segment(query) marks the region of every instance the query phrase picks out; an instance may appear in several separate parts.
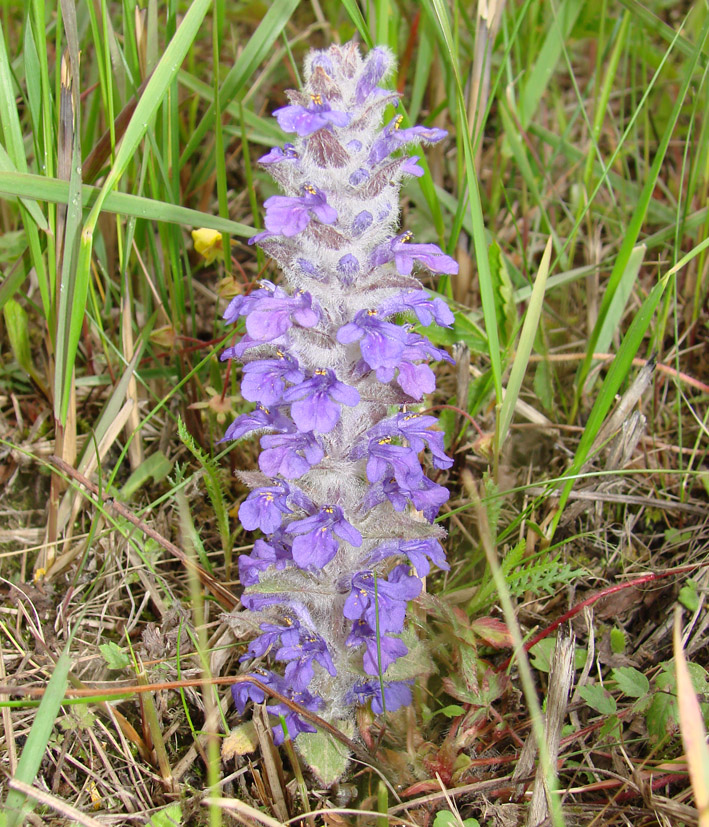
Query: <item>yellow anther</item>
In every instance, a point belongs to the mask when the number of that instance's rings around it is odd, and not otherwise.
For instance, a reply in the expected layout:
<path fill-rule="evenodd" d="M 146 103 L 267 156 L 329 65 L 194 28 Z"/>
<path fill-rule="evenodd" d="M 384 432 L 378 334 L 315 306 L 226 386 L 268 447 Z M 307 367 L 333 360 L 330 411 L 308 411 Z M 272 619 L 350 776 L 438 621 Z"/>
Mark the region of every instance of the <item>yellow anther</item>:
<path fill-rule="evenodd" d="M 397 130 L 400 128 L 403 121 L 403 115 L 399 114 L 396 118 L 394 124 L 394 129 Z"/>
<path fill-rule="evenodd" d="M 317 93 L 316 94 L 312 94 L 310 95 L 312 103 L 319 106 L 323 104 L 322 99 L 321 94 Z"/>
<path fill-rule="evenodd" d="M 400 239 L 401 244 L 402 243 L 406 243 L 411 241 L 413 237 L 413 233 L 409 230 L 408 230 L 403 233 L 403 234 Z"/>
<path fill-rule="evenodd" d="M 303 186 L 303 188 L 305 192 L 312 195 L 316 195 L 317 191 L 313 185 L 307 184 Z"/>
<path fill-rule="evenodd" d="M 378 444 L 381 445 L 391 444 L 392 440 L 391 437 L 388 436 L 378 440 Z"/>
<path fill-rule="evenodd" d="M 326 513 L 330 513 L 330 514 L 334 513 L 334 509 L 333 507 L 328 505 L 323 508 L 323 511 Z"/>
<path fill-rule="evenodd" d="M 367 315 L 370 316 L 375 316 L 377 315 L 377 311 L 375 310 L 371 310 L 371 309 L 367 311 Z"/>
<path fill-rule="evenodd" d="M 314 375 L 318 375 L 320 376 L 327 375 L 327 369 L 317 369 L 314 371 Z"/>

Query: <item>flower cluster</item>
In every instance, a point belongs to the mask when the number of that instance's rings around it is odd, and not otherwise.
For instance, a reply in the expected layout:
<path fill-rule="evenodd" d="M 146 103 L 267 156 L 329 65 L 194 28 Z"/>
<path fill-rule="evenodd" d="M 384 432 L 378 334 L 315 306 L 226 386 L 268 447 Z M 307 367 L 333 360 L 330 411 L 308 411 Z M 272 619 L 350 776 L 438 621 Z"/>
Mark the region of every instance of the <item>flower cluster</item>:
<path fill-rule="evenodd" d="M 380 128 L 386 106 L 397 103 L 396 95 L 379 86 L 393 64 L 388 50 L 377 47 L 363 60 L 353 43 L 309 54 L 304 92 L 289 92 L 290 104 L 274 112 L 281 129 L 295 135 L 294 142 L 273 149 L 259 159 L 285 193 L 265 200 L 265 230 L 252 238 L 277 262 L 285 277 L 285 288 L 264 280 L 251 294 L 234 297 L 223 318 L 230 323 L 244 317 L 245 335 L 222 355 L 244 361 L 242 395 L 257 407 L 235 419 L 224 439 L 260 434 L 259 471 L 240 474 L 252 489 L 238 512 L 243 528 L 264 533 L 238 562 L 245 609 L 258 613 L 259 632 L 245 655 L 259 681 L 336 724 L 351 717 L 355 705 L 370 703 L 375 714 L 411 703 L 411 686 L 418 667 L 407 663 L 409 649 L 403 639 L 407 603 L 418 596 L 432 564 L 448 569 L 441 542 L 444 532 L 432 522 L 449 493 L 425 474 L 421 460 L 443 470 L 452 466 L 434 417 L 411 412 L 436 383 L 429 361 L 451 358 L 414 330 L 411 321 L 450 326 L 454 317 L 444 301 L 431 298 L 412 273 L 417 264 L 434 273 L 457 273 L 457 263 L 432 243 L 414 243 L 410 233 L 397 234 L 399 189 L 403 177 L 423 175 L 416 158 L 397 152 L 405 145 L 440 141 L 446 132 L 425 126 L 402 127 L 402 115 Z M 310 723 L 285 705 L 273 702 L 266 708 L 282 721 L 273 728 L 277 744 L 287 736 L 315 731 Z M 266 698 L 256 684 L 240 683 L 233 693 L 238 710 Z"/>

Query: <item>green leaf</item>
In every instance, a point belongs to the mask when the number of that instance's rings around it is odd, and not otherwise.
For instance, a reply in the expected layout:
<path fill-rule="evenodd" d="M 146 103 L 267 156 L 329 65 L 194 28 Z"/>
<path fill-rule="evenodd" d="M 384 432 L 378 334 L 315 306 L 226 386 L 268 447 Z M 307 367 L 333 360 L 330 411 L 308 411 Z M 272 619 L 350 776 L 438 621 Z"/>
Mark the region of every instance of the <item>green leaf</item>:
<path fill-rule="evenodd" d="M 105 661 L 110 669 L 119 670 L 129 667 L 132 662 L 130 656 L 124 652 L 122 648 L 118 646 L 115 642 L 111 642 L 104 644 L 100 644 L 99 648 Z"/>
<path fill-rule="evenodd" d="M 578 689 L 579 694 L 591 708 L 603 715 L 612 715 L 616 713 L 617 709 L 616 701 L 613 697 L 604 687 L 599 684 L 582 686 Z"/>
<path fill-rule="evenodd" d="M 140 465 L 130 476 L 126 482 L 121 488 L 118 495 L 121 500 L 127 501 L 151 479 L 155 483 L 159 482 L 165 478 L 172 468 L 172 463 L 165 455 L 162 451 L 158 450 L 144 461 Z"/>
<path fill-rule="evenodd" d="M 707 16 L 697 37 L 694 52 L 685 65 L 685 72 L 681 88 L 675 94 L 673 108 L 657 147 L 654 149 L 652 165 L 644 176 L 644 184 L 641 193 L 634 206 L 632 217 L 623 235 L 623 239 L 615 261 L 613 269 L 605 288 L 596 324 L 588 340 L 586 356 L 578 371 L 576 390 L 576 405 L 578 405 L 596 350 L 599 337 L 620 284 L 626 272 L 650 204 L 653 200 L 653 196 L 669 144 L 694 80 L 695 70 L 709 35 L 709 16 Z M 669 50 L 664 56 L 651 82 L 653 84 L 677 40 L 673 40 Z M 563 511 L 563 501 L 559 507 L 559 514 Z M 628 130 L 633 126 L 629 123 Z M 666 283 L 667 277 L 662 280 Z M 637 315 L 641 315 L 642 309 Z"/>
<path fill-rule="evenodd" d="M 678 716 L 677 701 L 675 696 L 664 692 L 656 692 L 646 712 L 646 722 L 651 741 L 659 741 L 678 732 Z"/>
<path fill-rule="evenodd" d="M 615 654 L 621 654 L 625 651 L 626 645 L 626 636 L 624 631 L 618 627 L 614 627 L 610 632 L 610 641 L 611 651 Z"/>
<path fill-rule="evenodd" d="M 556 66 L 565 48 L 571 30 L 584 4 L 584 0 L 565 0 L 557 8 L 548 8 L 548 12 L 554 19 L 547 32 L 542 48 L 536 56 L 520 97 L 519 110 L 522 132 L 529 125 L 551 80 Z"/>
<path fill-rule="evenodd" d="M 480 827 L 480 824 L 478 820 L 474 818 L 467 818 L 461 822 L 460 817 L 447 810 L 441 810 L 436 813 L 433 824 L 433 827 L 459 827 L 461 823 L 465 827 Z"/>
<path fill-rule="evenodd" d="M 679 603 L 690 612 L 695 612 L 699 606 L 699 600 L 696 583 L 689 579 L 681 588 L 678 597 Z"/>
<path fill-rule="evenodd" d="M 300 0 L 274 0 L 267 5 L 267 10 L 258 28 L 248 39 L 243 49 L 225 79 L 219 91 L 221 104 L 224 108 L 238 94 L 253 75 L 258 65 L 269 56 L 277 39 L 285 28 Z M 199 124 L 192 134 L 180 158 L 181 169 L 203 140 L 208 130 L 212 128 L 215 116 L 215 108 L 212 104 L 201 118 Z"/>
<path fill-rule="evenodd" d="M 246 238 L 251 237 L 255 232 L 254 228 L 237 222 L 207 213 L 127 193 L 113 192 L 107 195 L 102 207 L 103 211 L 149 220 L 160 221 L 194 227 L 203 227 Z M 63 180 L 25 173 L 3 171 L 0 166 L 0 194 L 21 197 L 30 193 L 38 200 L 67 204 L 69 200 L 69 183 Z M 82 207 L 92 207 L 96 204 L 100 191 L 97 187 L 86 185 L 82 186 Z"/>
<path fill-rule="evenodd" d="M 9 299 L 4 306 L 3 311 L 8 336 L 13 353 L 17 361 L 24 371 L 30 375 L 34 375 L 30 352 L 29 329 L 28 317 L 23 307 L 13 299 Z"/>
<path fill-rule="evenodd" d="M 434 714 L 441 714 L 448 718 L 452 718 L 460 716 L 465 714 L 465 709 L 461 706 L 454 704 L 443 707 Z"/>
<path fill-rule="evenodd" d="M 20 757 L 14 777 L 27 784 L 32 784 L 45 756 L 47 746 L 66 692 L 68 675 L 71 664 L 70 656 L 64 651 L 55 663 L 53 671 Z M 30 806 L 25 804 L 27 796 L 14 790 L 9 790 L 4 807 L 8 827 L 16 827 L 24 822 L 24 818 Z"/>
<path fill-rule="evenodd" d="M 349 762 L 349 752 L 346 746 L 328 734 L 321 732 L 315 733 L 301 733 L 294 742 L 297 751 L 312 771 L 320 783 L 326 788 L 330 787 L 342 778 Z"/>
<path fill-rule="evenodd" d="M 503 402 L 498 416 L 496 438 L 498 446 L 502 446 L 505 442 L 515 406 L 519 397 L 542 311 L 546 285 L 550 264 L 552 244 L 550 239 L 547 244 L 542 258 L 518 343 Z"/>
<path fill-rule="evenodd" d="M 609 369 L 592 409 L 579 442 L 573 462 L 565 475 L 567 481 L 561 493 L 557 511 L 552 524 L 552 535 L 555 531 L 575 482 L 575 478 L 586 461 L 596 437 L 607 415 L 624 380 L 629 376 L 632 365 L 668 283 L 668 279 L 665 275 L 653 288 L 637 312 L 622 342 L 619 350 Z"/>
<path fill-rule="evenodd" d="M 183 822 L 181 806 L 178 802 L 171 804 L 156 812 L 152 816 L 150 820 L 147 824 L 147 827 L 179 827 Z"/>
<path fill-rule="evenodd" d="M 490 271 L 496 304 L 501 345 L 506 347 L 510 344 L 512 336 L 517 325 L 517 308 L 514 299 L 514 290 L 499 244 L 494 240 L 488 250 Z"/>
<path fill-rule="evenodd" d="M 662 672 L 657 676 L 656 683 L 656 687 L 660 690 L 667 690 L 675 694 L 677 693 L 676 674 L 674 659 L 662 663 Z M 696 663 L 688 662 L 687 667 L 689 671 L 693 689 L 698 695 L 702 695 L 707 692 L 708 673 L 702 666 Z"/>
<path fill-rule="evenodd" d="M 646 696 L 650 690 L 650 685 L 646 676 L 638 670 L 631 667 L 620 667 L 612 669 L 612 676 L 621 691 L 627 696 L 634 698 L 640 698 Z"/>

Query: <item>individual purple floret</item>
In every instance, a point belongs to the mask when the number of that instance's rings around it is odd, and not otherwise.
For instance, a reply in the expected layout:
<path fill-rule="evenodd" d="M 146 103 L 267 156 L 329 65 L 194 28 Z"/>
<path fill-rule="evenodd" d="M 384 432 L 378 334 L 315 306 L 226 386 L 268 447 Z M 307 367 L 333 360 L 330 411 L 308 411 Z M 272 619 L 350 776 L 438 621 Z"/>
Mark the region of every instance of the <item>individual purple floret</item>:
<path fill-rule="evenodd" d="M 265 226 L 269 233 L 280 234 L 288 237 L 293 236 L 303 231 L 314 217 L 324 224 L 333 224 L 337 219 L 337 212 L 327 202 L 326 193 L 310 185 L 303 186 L 304 194 L 300 197 L 272 196 L 263 203 L 266 208 Z M 255 236 L 249 241 L 253 243 Z"/>
<path fill-rule="evenodd" d="M 384 683 L 384 702 L 382 702 L 381 687 L 379 681 L 368 680 L 357 683 L 352 690 L 352 696 L 361 704 L 371 699 L 372 711 L 376 714 L 381 714 L 384 710 L 384 704 L 387 712 L 392 712 L 399 708 L 410 704 L 412 700 L 410 685 L 411 681 L 404 682 L 400 681 Z"/>
<path fill-rule="evenodd" d="M 377 638 L 376 630 L 371 628 L 365 620 L 359 619 L 354 621 L 353 628 L 345 643 L 349 646 L 358 646 L 365 645 L 365 650 L 363 658 L 363 667 L 365 672 L 370 675 L 377 675 L 386 671 L 391 664 L 408 653 L 408 647 L 398 638 L 381 635 Z"/>
<path fill-rule="evenodd" d="M 325 505 L 318 514 L 292 522 L 285 529 L 287 533 L 297 535 L 293 541 L 293 559 L 302 569 L 311 566 L 322 568 L 334 557 L 338 550 L 339 546 L 336 536 L 356 547 L 362 545 L 362 535 L 344 518 L 342 509 L 337 506 Z"/>
<path fill-rule="evenodd" d="M 289 685 L 296 689 L 302 690 L 308 687 L 314 675 L 314 664 L 318 664 L 332 676 L 337 674 L 335 667 L 324 639 L 316 633 L 301 630 L 296 639 L 286 641 L 282 636 L 282 645 L 275 655 L 275 660 L 287 663 L 284 673 L 284 677 Z"/>
<path fill-rule="evenodd" d="M 323 459 L 324 451 L 314 434 L 297 432 L 274 435 L 266 435 L 261 438 L 260 443 L 263 450 L 259 458 L 259 467 L 264 474 L 273 477 L 280 475 L 288 480 L 300 478 Z"/>
<path fill-rule="evenodd" d="M 230 425 L 221 441 L 236 440 L 249 433 L 262 430 L 269 429 L 276 431 L 286 431 L 293 427 L 289 419 L 277 410 L 271 410 L 260 405 L 252 411 L 241 415 Z"/>
<path fill-rule="evenodd" d="M 374 165 L 382 161 L 398 148 L 408 143 L 422 141 L 433 143 L 442 140 L 447 134 L 445 130 L 420 126 L 401 128 L 403 116 L 398 114 L 382 131 L 380 136 L 372 145 L 368 159 L 370 164 Z"/>
<path fill-rule="evenodd" d="M 440 298 L 431 299 L 424 290 L 402 292 L 379 306 L 378 311 L 380 315 L 385 316 L 412 310 L 421 324 L 427 327 L 435 322 L 438 326 L 449 327 L 454 323 L 455 317 L 446 303 Z"/>
<path fill-rule="evenodd" d="M 445 553 L 439 541 L 431 537 L 421 539 L 407 540 L 398 540 L 378 546 L 370 555 L 369 563 L 374 563 L 391 557 L 403 555 L 407 557 L 415 569 L 417 576 L 424 577 L 430 573 L 430 560 L 441 569 L 446 570 L 450 569 L 445 557 Z"/>
<path fill-rule="evenodd" d="M 284 402 L 292 402 L 291 415 L 298 428 L 304 431 L 312 431 L 325 434 L 333 429 L 340 417 L 340 405 L 356 406 L 360 399 L 358 391 L 338 380 L 334 371 L 330 369 L 318 369 L 313 372 L 312 377 L 290 388 L 284 395 Z"/>
<path fill-rule="evenodd" d="M 350 620 L 364 619 L 371 628 L 378 628 L 381 633 L 390 632 L 396 634 L 402 632 L 407 602 L 420 594 L 422 586 L 420 579 L 408 574 L 408 566 L 398 566 L 389 574 L 389 580 L 378 578 L 372 570 L 356 573 L 352 579 L 351 593 L 345 601 L 343 615 Z"/>
<path fill-rule="evenodd" d="M 376 370 L 383 368 L 394 369 L 397 365 L 406 345 L 407 336 L 404 328 L 381 319 L 375 310 L 362 310 L 357 313 L 352 321 L 342 326 L 337 334 L 338 341 L 343 344 L 359 341 L 360 345 L 361 356 L 371 369 Z"/>
<path fill-rule="evenodd" d="M 286 132 L 292 132 L 302 137 L 306 137 L 325 127 L 333 126 L 342 127 L 347 126 L 352 118 L 352 114 L 331 109 L 329 103 L 319 94 L 312 94 L 311 103 L 308 107 L 297 105 L 291 105 L 275 110 L 273 114 L 276 118 L 280 127 Z"/>
<path fill-rule="evenodd" d="M 241 389 L 243 397 L 249 401 L 258 402 L 265 406 L 270 406 L 279 402 L 282 398 L 287 383 L 300 383 L 303 379 L 303 373 L 294 359 L 279 352 L 278 358 L 260 360 L 244 365 Z"/>
<path fill-rule="evenodd" d="M 250 702 L 263 703 L 274 718 L 274 742 L 294 737 L 297 746 L 324 737 L 306 718 L 313 711 L 338 728 L 351 731 L 356 706 L 369 704 L 376 715 L 412 703 L 411 683 L 429 664 L 406 621 L 408 606 L 420 593 L 433 565 L 448 571 L 443 546 L 444 530 L 433 521 L 450 495 L 440 479 L 452 465 L 434 416 L 416 413 L 417 404 L 437 387 L 432 361 L 452 362 L 447 352 L 413 329 L 413 325 L 452 327 L 456 319 L 444 299 L 430 295 L 413 276 L 421 267 L 432 273 L 457 274 L 457 263 L 428 236 L 415 243 L 398 225 L 401 180 L 425 175 L 418 155 L 406 155 L 406 146 L 441 141 L 446 132 L 431 126 L 405 126 L 400 115 L 381 127 L 385 111 L 399 96 L 384 84 L 394 65 L 388 48 L 376 47 L 363 59 L 353 42 L 309 54 L 303 92 L 289 93 L 290 103 L 274 113 L 280 127 L 295 137 L 261 156 L 260 163 L 282 189 L 265 201 L 265 230 L 249 239 L 275 259 L 282 272 L 278 285 L 263 280 L 255 291 L 232 299 L 223 318 L 246 332 L 222 356 L 246 361 L 241 374 L 243 398 L 257 406 L 230 424 L 225 439 L 260 436 L 259 470 L 239 474 L 251 490 L 238 509 L 243 529 L 263 532 L 239 561 L 243 609 L 255 616 L 245 627 L 259 630 L 243 656 L 245 668 L 266 687 L 238 683 L 232 692 L 240 715 Z M 267 690 L 300 706 L 300 714 Z M 436 483 L 425 473 L 433 465 Z"/>
<path fill-rule="evenodd" d="M 289 489 L 287 484 L 276 481 L 275 486 L 256 489 L 250 493 L 239 509 L 239 517 L 242 524 L 247 530 L 259 529 L 267 534 L 271 534 L 280 526 L 283 515 L 293 513 L 287 504 Z"/>
<path fill-rule="evenodd" d="M 397 271 L 403 275 L 411 275 L 415 261 L 419 261 L 432 272 L 437 273 L 454 274 L 458 272 L 457 262 L 448 255 L 443 253 L 437 245 L 429 243 L 421 244 L 411 242 L 412 235 L 408 230 L 375 249 L 370 260 L 374 266 L 380 266 L 393 260 Z"/>

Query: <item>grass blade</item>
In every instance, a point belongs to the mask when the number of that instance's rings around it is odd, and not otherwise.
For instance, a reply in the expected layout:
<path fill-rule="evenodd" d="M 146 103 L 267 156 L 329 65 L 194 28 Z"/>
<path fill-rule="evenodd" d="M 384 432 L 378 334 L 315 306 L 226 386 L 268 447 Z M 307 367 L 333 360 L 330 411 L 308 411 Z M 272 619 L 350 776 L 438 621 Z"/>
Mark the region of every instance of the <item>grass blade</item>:
<path fill-rule="evenodd" d="M 551 537 L 556 528 L 575 481 L 575 477 L 588 458 L 590 450 L 621 385 L 628 375 L 635 357 L 652 320 L 654 314 L 668 284 L 669 276 L 665 275 L 654 287 L 635 316 L 603 383 L 590 414 L 580 441 L 573 461 L 565 476 L 569 478 L 562 491 L 556 515 L 552 524 Z"/>
<path fill-rule="evenodd" d="M 685 74 L 681 89 L 678 93 L 670 116 L 654 156 L 653 162 L 627 228 L 602 300 L 596 324 L 589 337 L 584 361 L 580 367 L 576 385 L 576 396 L 572 413 L 572 419 L 577 411 L 582 391 L 596 351 L 600 334 L 603 329 L 617 290 L 624 276 L 654 192 L 668 147 L 694 77 L 696 66 L 709 34 L 709 16 L 706 16 L 694 52 L 685 69 Z"/>
<path fill-rule="evenodd" d="M 467 117 L 466 105 L 447 8 L 442 0 L 426 0 L 426 8 L 437 29 L 439 37 L 443 43 L 446 56 L 454 75 L 458 115 L 458 133 L 463 146 L 467 190 L 473 239 L 478 271 L 480 289 L 486 333 L 488 338 L 488 351 L 491 362 L 491 367 L 498 404 L 502 399 L 502 371 L 494 292 L 488 258 L 488 246 L 478 184 L 475 173 L 474 156 Z"/>
<path fill-rule="evenodd" d="M 275 0 L 269 7 L 260 25 L 250 38 L 244 49 L 225 79 L 220 90 L 220 98 L 222 107 L 226 108 L 230 101 L 239 93 L 258 65 L 265 59 L 288 22 L 300 0 Z M 215 108 L 213 102 L 204 114 L 187 144 L 180 158 L 180 169 L 184 166 L 214 124 Z"/>
<path fill-rule="evenodd" d="M 204 227 L 246 238 L 251 237 L 255 232 L 254 228 L 231 220 L 196 210 L 126 193 L 114 192 L 107 195 L 102 205 L 102 210 L 127 216 L 194 227 Z M 19 197 L 31 193 L 36 199 L 63 204 L 69 204 L 69 186 L 67 181 L 25 173 L 0 171 L 0 194 Z M 101 191 L 96 187 L 82 185 L 82 207 L 95 207 Z"/>
<path fill-rule="evenodd" d="M 18 763 L 15 778 L 28 785 L 32 783 L 40 767 L 66 691 L 71 660 L 66 650 L 57 660 L 52 674 Z M 23 823 L 28 809 L 25 795 L 12 789 L 8 794 L 4 810 L 7 821 L 7 827 L 15 827 Z"/>
<path fill-rule="evenodd" d="M 551 256 L 552 240 L 548 240 L 535 282 L 523 326 L 497 422 L 497 442 L 499 447 L 504 444 L 511 421 L 515 405 L 518 399 L 532 349 L 542 311 Z"/>

